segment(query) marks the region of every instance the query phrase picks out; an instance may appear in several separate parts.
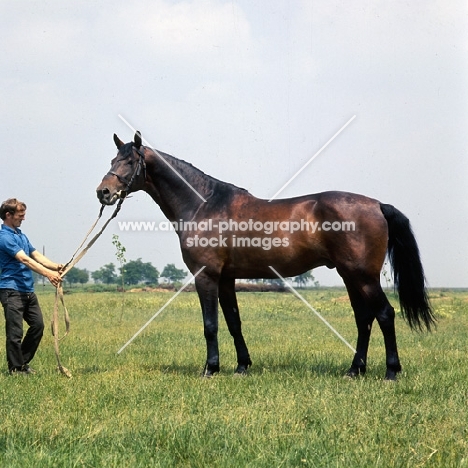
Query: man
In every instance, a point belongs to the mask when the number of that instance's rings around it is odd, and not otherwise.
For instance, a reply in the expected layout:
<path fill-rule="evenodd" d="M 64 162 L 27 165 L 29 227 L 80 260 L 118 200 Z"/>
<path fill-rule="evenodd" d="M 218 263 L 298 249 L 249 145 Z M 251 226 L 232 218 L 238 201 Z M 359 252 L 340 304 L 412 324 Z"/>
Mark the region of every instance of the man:
<path fill-rule="evenodd" d="M 36 250 L 19 228 L 25 219 L 26 205 L 12 197 L 1 204 L 0 209 L 0 217 L 3 221 L 0 232 L 0 300 L 4 309 L 6 327 L 6 354 L 9 372 L 12 376 L 22 374 L 27 375 L 35 372 L 29 365 L 37 350 L 43 335 L 44 324 L 41 310 L 34 290 L 33 271 L 46 277 L 54 286 L 58 286 L 61 281 L 60 272 L 64 265 L 54 263 Z M 23 319 L 29 326 L 23 340 Z"/>

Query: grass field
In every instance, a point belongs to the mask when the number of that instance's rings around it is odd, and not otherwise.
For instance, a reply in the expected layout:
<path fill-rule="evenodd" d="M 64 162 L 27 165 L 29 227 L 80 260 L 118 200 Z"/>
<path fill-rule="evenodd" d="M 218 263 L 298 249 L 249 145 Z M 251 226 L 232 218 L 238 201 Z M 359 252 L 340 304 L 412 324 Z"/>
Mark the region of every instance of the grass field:
<path fill-rule="evenodd" d="M 56 372 L 52 338 L 48 328 L 34 364 L 39 374 L 27 377 L 10 377 L 6 372 L 4 344 L 0 348 L 0 358 L 5 369 L 0 376 L 1 413 L 0 466 L 9 467 L 370 467 L 468 467 L 468 291 L 430 291 L 439 320 L 437 331 L 431 334 L 414 334 L 398 316 L 397 335 L 403 371 L 397 383 L 384 382 L 385 360 L 382 336 L 376 324 L 373 334 L 366 377 L 353 380 L 342 379 L 353 355 L 295 296 L 284 293 L 239 293 L 244 332 L 254 364 L 248 377 L 233 378 L 236 358 L 224 321 L 220 321 L 221 374 L 212 379 L 199 378 L 206 355 L 198 299 L 194 293 L 182 293 L 120 356 L 115 352 L 171 297 L 172 293 L 125 293 L 123 316 L 121 293 L 74 293 L 66 296 L 72 320 L 72 332 L 61 344 L 62 362 L 74 375 L 70 380 Z M 353 346 L 356 339 L 354 320 L 344 289 L 304 291 L 304 295 Z M 53 293 L 38 293 L 48 322 L 52 310 Z"/>

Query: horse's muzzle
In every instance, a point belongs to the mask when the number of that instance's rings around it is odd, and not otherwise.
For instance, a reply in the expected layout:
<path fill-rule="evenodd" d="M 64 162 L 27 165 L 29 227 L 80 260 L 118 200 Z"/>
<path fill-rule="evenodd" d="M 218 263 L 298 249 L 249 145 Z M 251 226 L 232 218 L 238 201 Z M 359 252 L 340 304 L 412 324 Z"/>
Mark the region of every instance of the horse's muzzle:
<path fill-rule="evenodd" d="M 120 198 L 124 198 L 127 196 L 127 192 L 123 190 L 122 190 L 112 193 L 111 192 L 108 188 L 105 187 L 96 191 L 97 195 L 98 198 L 101 203 L 101 204 L 108 205 L 112 205 Z"/>

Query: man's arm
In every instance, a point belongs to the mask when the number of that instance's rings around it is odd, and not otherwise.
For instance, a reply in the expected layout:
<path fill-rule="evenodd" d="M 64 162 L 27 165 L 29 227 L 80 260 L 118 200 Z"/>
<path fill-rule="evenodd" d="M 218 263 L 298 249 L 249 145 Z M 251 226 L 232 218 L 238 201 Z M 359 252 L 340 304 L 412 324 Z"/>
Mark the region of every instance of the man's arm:
<path fill-rule="evenodd" d="M 56 270 L 54 272 L 54 268 L 49 269 L 44 265 L 35 260 L 35 258 L 38 252 L 36 251 L 32 252 L 32 257 L 28 256 L 22 249 L 14 256 L 17 260 L 35 272 L 44 276 L 56 287 L 59 285 L 62 280 L 60 274 L 56 272 L 60 267 L 60 265 L 54 263 L 47 259 L 49 263 L 52 267 L 56 267 Z M 46 258 L 41 254 L 39 253 L 40 257 Z"/>
<path fill-rule="evenodd" d="M 45 256 L 38 251 L 39 250 L 34 250 L 30 255 L 35 261 L 43 266 L 49 270 L 55 271 L 59 271 L 63 268 L 63 264 L 58 264 L 50 260 Z"/>

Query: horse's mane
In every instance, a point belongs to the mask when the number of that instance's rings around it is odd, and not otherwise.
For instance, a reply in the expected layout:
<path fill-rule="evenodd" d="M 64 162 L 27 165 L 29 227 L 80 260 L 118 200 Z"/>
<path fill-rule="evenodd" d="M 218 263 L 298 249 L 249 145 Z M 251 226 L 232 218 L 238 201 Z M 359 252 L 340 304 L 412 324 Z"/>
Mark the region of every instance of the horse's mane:
<path fill-rule="evenodd" d="M 164 152 L 157 150 L 157 154 L 153 149 L 157 156 L 158 152 L 187 182 L 191 184 L 193 188 L 210 196 L 212 201 L 224 199 L 229 194 L 240 191 L 245 193 L 249 192 L 245 189 L 218 179 L 207 174 L 190 163 Z"/>

